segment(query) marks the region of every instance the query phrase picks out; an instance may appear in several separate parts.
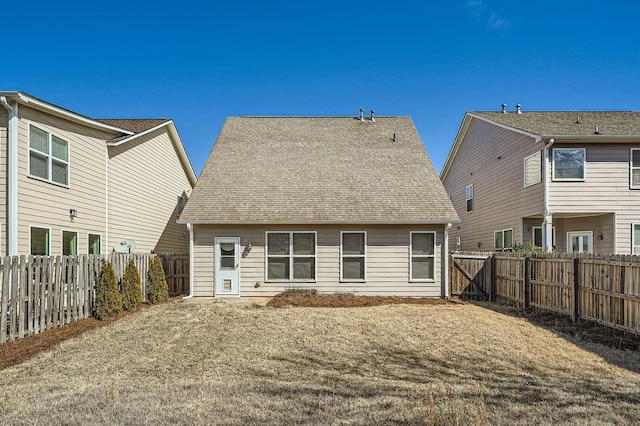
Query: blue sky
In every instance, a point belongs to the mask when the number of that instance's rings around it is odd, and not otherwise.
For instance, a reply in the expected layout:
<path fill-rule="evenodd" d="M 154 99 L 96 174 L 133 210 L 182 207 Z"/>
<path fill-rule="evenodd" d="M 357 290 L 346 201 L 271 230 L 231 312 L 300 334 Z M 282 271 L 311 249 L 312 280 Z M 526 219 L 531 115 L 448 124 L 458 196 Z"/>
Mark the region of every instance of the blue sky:
<path fill-rule="evenodd" d="M 518 102 L 524 110 L 640 110 L 640 53 L 637 26 L 640 16 L 640 1 L 508 1 L 504 0 L 309 2 L 305 1 L 233 2 L 153 2 L 153 6 L 117 0 L 108 2 L 30 2 L 30 11 L 14 1 L 3 5 L 3 35 L 0 90 L 21 90 L 50 102 L 95 118 L 174 118 L 196 173 L 200 172 L 227 115 L 299 115 L 344 116 L 357 115 L 359 107 L 376 110 L 377 115 L 411 115 L 437 170 L 441 169 L 464 114 L 467 110 L 497 110 L 505 102 L 511 111 Z"/>

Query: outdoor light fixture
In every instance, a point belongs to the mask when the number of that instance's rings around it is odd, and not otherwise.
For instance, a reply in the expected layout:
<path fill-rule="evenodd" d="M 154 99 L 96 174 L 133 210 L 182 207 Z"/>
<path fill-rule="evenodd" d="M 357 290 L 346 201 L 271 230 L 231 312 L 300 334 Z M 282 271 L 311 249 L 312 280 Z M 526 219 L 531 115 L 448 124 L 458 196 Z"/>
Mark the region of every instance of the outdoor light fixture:
<path fill-rule="evenodd" d="M 243 249 L 242 257 L 245 258 L 247 257 L 252 248 L 252 244 L 251 241 L 249 241 L 246 246 L 244 250 Z"/>
<path fill-rule="evenodd" d="M 74 219 L 75 218 L 77 217 L 77 210 L 73 209 L 70 209 L 69 212 L 70 218 L 73 223 Z"/>

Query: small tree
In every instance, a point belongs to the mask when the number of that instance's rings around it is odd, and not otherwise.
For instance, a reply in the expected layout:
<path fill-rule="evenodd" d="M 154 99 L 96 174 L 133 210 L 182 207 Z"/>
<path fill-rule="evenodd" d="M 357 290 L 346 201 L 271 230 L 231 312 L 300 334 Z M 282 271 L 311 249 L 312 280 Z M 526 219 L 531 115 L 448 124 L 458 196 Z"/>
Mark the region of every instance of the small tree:
<path fill-rule="evenodd" d="M 159 257 L 155 257 L 150 261 L 147 285 L 147 297 L 149 302 L 154 304 L 168 301 L 168 287 L 162 265 L 162 261 Z"/>
<path fill-rule="evenodd" d="M 99 319 L 103 319 L 107 317 L 118 313 L 122 308 L 122 298 L 118 289 L 118 285 L 115 273 L 111 264 L 103 261 L 101 274 L 96 285 L 95 308 L 95 316 Z"/>
<path fill-rule="evenodd" d="M 127 264 L 122 281 L 122 306 L 124 310 L 131 311 L 135 310 L 143 303 L 142 292 L 142 287 L 139 272 L 132 259 Z"/>

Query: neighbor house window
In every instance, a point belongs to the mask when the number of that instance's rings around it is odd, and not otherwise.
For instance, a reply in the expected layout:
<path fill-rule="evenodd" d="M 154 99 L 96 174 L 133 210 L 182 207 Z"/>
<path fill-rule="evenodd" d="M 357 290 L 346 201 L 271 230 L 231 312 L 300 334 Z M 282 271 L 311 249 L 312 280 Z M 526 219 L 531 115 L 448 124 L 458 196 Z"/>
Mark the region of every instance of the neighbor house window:
<path fill-rule="evenodd" d="M 67 186 L 69 182 L 68 143 L 64 140 L 31 124 L 29 130 L 29 175 L 49 182 Z"/>
<path fill-rule="evenodd" d="M 97 255 L 101 254 L 101 236 L 98 234 L 88 234 L 88 254 L 93 255 Z"/>
<path fill-rule="evenodd" d="M 76 255 L 78 254 L 78 233 L 75 231 L 66 231 L 62 230 L 62 254 L 67 256 Z"/>
<path fill-rule="evenodd" d="M 507 229 L 494 232 L 494 251 L 513 251 L 513 229 Z"/>
<path fill-rule="evenodd" d="M 553 179 L 557 181 L 582 181 L 585 177 L 585 171 L 586 149 L 582 148 L 553 148 Z"/>
<path fill-rule="evenodd" d="M 315 281 L 316 277 L 316 232 L 266 232 L 266 261 L 267 281 Z"/>
<path fill-rule="evenodd" d="M 472 212 L 473 210 L 473 185 L 470 185 L 466 187 L 466 211 L 468 212 Z"/>
<path fill-rule="evenodd" d="M 539 151 L 524 159 L 524 186 L 527 187 L 541 182 L 541 152 Z"/>
<path fill-rule="evenodd" d="M 635 255 L 640 255 L 640 224 L 636 223 L 632 225 L 632 241 L 633 249 L 632 253 Z"/>
<path fill-rule="evenodd" d="M 533 246 L 543 248 L 542 239 L 543 241 L 542 234 L 542 229 L 544 228 L 536 226 L 532 227 L 533 239 Z M 552 246 L 556 245 L 556 226 L 552 227 Z"/>
<path fill-rule="evenodd" d="M 640 189 L 640 149 L 636 148 L 632 148 L 630 154 L 631 159 L 630 160 L 630 187 L 634 189 Z"/>
<path fill-rule="evenodd" d="M 435 277 L 435 232 L 410 232 L 411 245 L 410 246 L 410 273 L 411 281 L 432 281 Z"/>
<path fill-rule="evenodd" d="M 30 255 L 50 255 L 50 229 L 46 228 L 32 227 L 30 229 Z"/>
<path fill-rule="evenodd" d="M 347 232 L 341 231 L 340 238 L 341 238 L 340 251 L 340 277 L 341 281 L 350 281 L 363 282 L 366 278 L 366 245 L 367 235 L 365 231 L 357 232 Z"/>

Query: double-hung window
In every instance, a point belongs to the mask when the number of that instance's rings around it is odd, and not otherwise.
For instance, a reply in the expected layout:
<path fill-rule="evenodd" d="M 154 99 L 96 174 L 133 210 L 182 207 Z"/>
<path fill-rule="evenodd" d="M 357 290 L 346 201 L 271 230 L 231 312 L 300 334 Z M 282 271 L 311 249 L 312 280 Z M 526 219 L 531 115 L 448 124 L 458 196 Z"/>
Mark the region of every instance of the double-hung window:
<path fill-rule="evenodd" d="M 340 279 L 344 282 L 364 282 L 366 279 L 366 254 L 367 236 L 366 231 L 351 232 L 341 231 L 340 236 L 341 241 L 340 246 Z"/>
<path fill-rule="evenodd" d="M 432 281 L 435 277 L 435 232 L 410 232 L 410 238 L 411 242 L 410 249 L 410 273 L 411 281 Z"/>
<path fill-rule="evenodd" d="M 553 148 L 553 181 L 583 181 L 585 178 L 586 148 Z"/>
<path fill-rule="evenodd" d="M 494 251 L 513 251 L 513 229 L 507 229 L 494 232 Z"/>
<path fill-rule="evenodd" d="M 640 255 L 640 223 L 636 223 L 632 224 L 632 253 L 635 255 Z"/>
<path fill-rule="evenodd" d="M 266 267 L 267 281 L 294 281 L 313 282 L 316 278 L 316 232 L 266 232 Z"/>
<path fill-rule="evenodd" d="M 33 125 L 29 125 L 29 176 L 41 179 L 51 183 L 67 186 L 69 185 L 69 165 L 68 142 L 56 136 Z"/>
<path fill-rule="evenodd" d="M 640 148 L 631 148 L 630 153 L 630 188 L 635 189 L 640 189 Z"/>
<path fill-rule="evenodd" d="M 470 185 L 466 187 L 466 212 L 472 212 L 473 210 L 473 185 Z"/>

